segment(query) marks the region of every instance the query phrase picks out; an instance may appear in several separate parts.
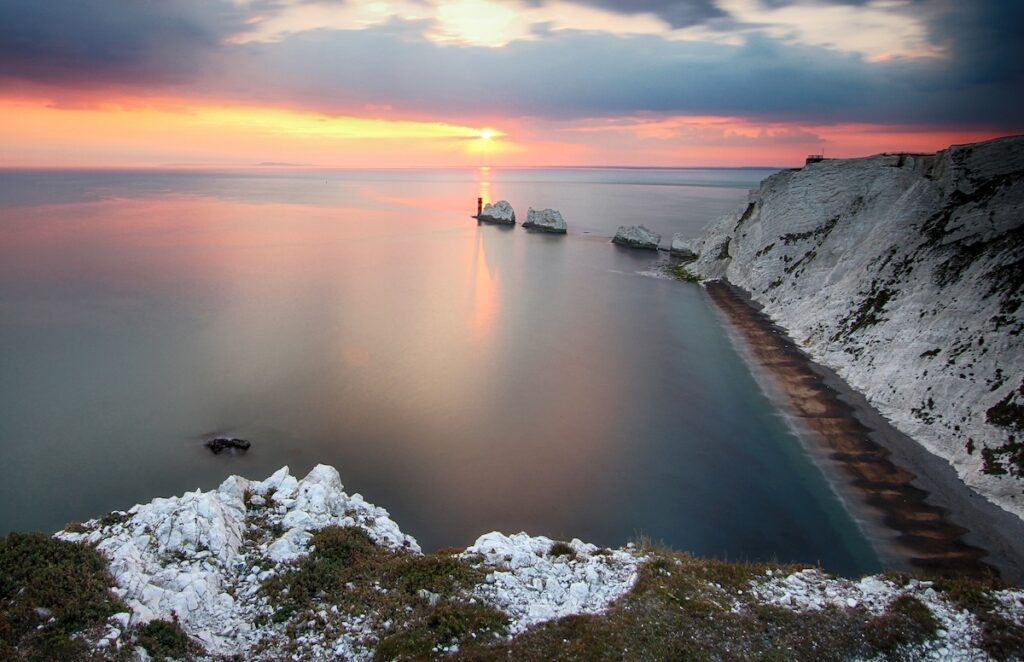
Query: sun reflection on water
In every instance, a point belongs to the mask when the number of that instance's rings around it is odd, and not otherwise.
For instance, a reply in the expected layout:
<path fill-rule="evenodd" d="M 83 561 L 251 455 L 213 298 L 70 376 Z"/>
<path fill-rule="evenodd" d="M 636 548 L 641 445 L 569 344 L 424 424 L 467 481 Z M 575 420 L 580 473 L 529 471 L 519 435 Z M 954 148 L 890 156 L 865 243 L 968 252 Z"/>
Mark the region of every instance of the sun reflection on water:
<path fill-rule="evenodd" d="M 478 190 L 478 197 L 482 200 L 482 204 L 488 204 L 492 202 L 491 191 L 491 168 L 487 166 L 482 166 L 477 170 Z"/>

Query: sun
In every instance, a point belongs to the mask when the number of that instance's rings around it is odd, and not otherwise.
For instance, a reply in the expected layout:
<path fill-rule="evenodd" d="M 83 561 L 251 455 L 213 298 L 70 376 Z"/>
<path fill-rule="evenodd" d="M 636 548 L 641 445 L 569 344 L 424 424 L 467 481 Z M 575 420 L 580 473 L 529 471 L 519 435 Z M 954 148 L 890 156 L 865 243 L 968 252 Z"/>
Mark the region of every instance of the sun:
<path fill-rule="evenodd" d="M 496 133 L 490 129 L 482 129 L 479 135 L 482 140 L 490 140 L 495 137 Z"/>

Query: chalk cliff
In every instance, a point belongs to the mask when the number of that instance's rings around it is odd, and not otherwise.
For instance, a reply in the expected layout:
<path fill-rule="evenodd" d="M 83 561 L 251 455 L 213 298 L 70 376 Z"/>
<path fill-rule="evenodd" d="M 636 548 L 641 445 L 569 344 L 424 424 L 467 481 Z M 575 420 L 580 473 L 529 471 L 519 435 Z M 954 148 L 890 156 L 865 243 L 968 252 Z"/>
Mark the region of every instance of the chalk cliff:
<path fill-rule="evenodd" d="M 954 146 L 932 155 L 888 154 L 850 160 L 828 160 L 772 175 L 751 193 L 747 205 L 713 223 L 702 236 L 688 245 L 700 255 L 687 269 L 703 278 L 724 278 L 743 289 L 816 360 L 833 368 L 897 427 L 933 453 L 949 461 L 967 484 L 1005 509 L 1024 517 L 1024 308 L 1024 137 L 1011 137 L 970 145 Z"/>

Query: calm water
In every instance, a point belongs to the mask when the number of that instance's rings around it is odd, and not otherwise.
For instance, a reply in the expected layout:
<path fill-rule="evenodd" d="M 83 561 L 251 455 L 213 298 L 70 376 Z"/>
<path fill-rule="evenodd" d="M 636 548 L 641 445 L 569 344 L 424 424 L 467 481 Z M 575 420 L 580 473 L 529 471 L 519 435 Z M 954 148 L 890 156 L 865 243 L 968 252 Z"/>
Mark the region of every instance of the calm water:
<path fill-rule="evenodd" d="M 463 546 L 493 528 L 619 545 L 639 533 L 698 554 L 741 559 L 820 561 L 829 569 L 853 574 L 878 567 L 870 547 L 734 351 L 711 304 L 699 287 L 643 275 L 659 257 L 615 248 L 606 242 L 618 224 L 643 222 L 668 237 L 677 230 L 695 235 L 706 222 L 741 203 L 766 170 L 480 170 L 459 171 L 37 172 L 0 171 L 0 529 L 51 529 L 157 496 L 214 486 L 232 472 L 260 479 L 285 463 L 298 475 L 320 462 L 337 466 L 347 487 L 384 506 L 424 547 Z M 524 218 L 527 206 L 560 208 L 570 225 L 569 237 L 553 237 L 476 224 L 469 217 L 477 197 L 509 199 Z M 212 456 L 199 441 L 213 433 L 247 437 L 254 448 L 245 456 Z"/>

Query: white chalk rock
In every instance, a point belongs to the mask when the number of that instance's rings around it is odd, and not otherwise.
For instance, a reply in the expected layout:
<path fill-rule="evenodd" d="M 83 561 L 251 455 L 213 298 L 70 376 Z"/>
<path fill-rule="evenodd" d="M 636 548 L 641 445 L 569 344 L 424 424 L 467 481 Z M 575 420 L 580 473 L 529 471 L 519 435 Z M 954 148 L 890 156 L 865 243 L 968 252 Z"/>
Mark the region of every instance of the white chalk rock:
<path fill-rule="evenodd" d="M 462 554 L 468 557 L 482 556 L 487 565 L 495 568 L 486 582 L 474 589 L 477 597 L 507 613 L 511 619 L 511 631 L 516 634 L 536 623 L 573 614 L 598 613 L 631 588 L 636 579 L 638 566 L 644 559 L 628 551 L 618 550 L 597 554 L 598 547 L 575 540 L 568 544 L 576 555 L 551 556 L 552 539 L 542 536 L 532 537 L 522 532 L 509 537 L 496 531 L 482 536 Z"/>
<path fill-rule="evenodd" d="M 377 544 L 417 552 L 421 550 L 413 538 L 404 534 L 383 509 L 366 502 L 358 495 L 346 495 L 336 469 L 320 464 L 299 481 L 284 467 L 259 484 L 233 475 L 212 491 L 187 493 L 181 497 L 161 498 L 133 507 L 119 523 L 103 525 L 96 519 L 84 524 L 89 533 L 58 533 L 59 538 L 93 543 L 108 560 L 118 594 L 130 609 L 132 626 L 156 619 L 178 619 L 184 629 L 214 655 L 242 654 L 249 647 L 257 589 L 247 592 L 236 591 L 234 599 L 227 589 L 241 585 L 252 574 L 263 580 L 277 570 L 249 566 L 255 559 L 246 557 L 243 546 L 249 516 L 268 530 L 283 529 L 283 533 L 259 551 L 277 564 L 307 555 L 314 530 L 329 526 L 360 526 Z M 254 495 L 270 496 L 268 508 L 261 507 Z M 245 496 L 250 495 L 249 504 L 256 512 L 248 512 Z M 127 615 L 118 615 L 117 622 L 123 622 Z"/>
<path fill-rule="evenodd" d="M 685 239 L 681 233 L 677 233 L 673 235 L 670 246 L 670 253 L 674 256 L 687 260 L 695 260 L 698 256 L 693 247 L 693 241 L 689 239 Z"/>
<path fill-rule="evenodd" d="M 567 231 L 567 225 L 562 216 L 557 210 L 550 209 L 536 210 L 529 208 L 528 211 L 527 221 L 522 224 L 522 227 L 557 234 L 565 234 Z"/>
<path fill-rule="evenodd" d="M 659 244 L 661 239 L 661 235 L 654 232 L 642 225 L 636 225 L 632 226 L 620 226 L 612 240 L 612 243 L 633 248 L 652 250 L 657 250 Z"/>
<path fill-rule="evenodd" d="M 481 213 L 478 217 L 478 220 L 492 223 L 514 225 L 516 221 L 515 213 L 510 203 L 505 200 L 501 200 L 493 204 L 489 203 L 484 205 Z"/>

